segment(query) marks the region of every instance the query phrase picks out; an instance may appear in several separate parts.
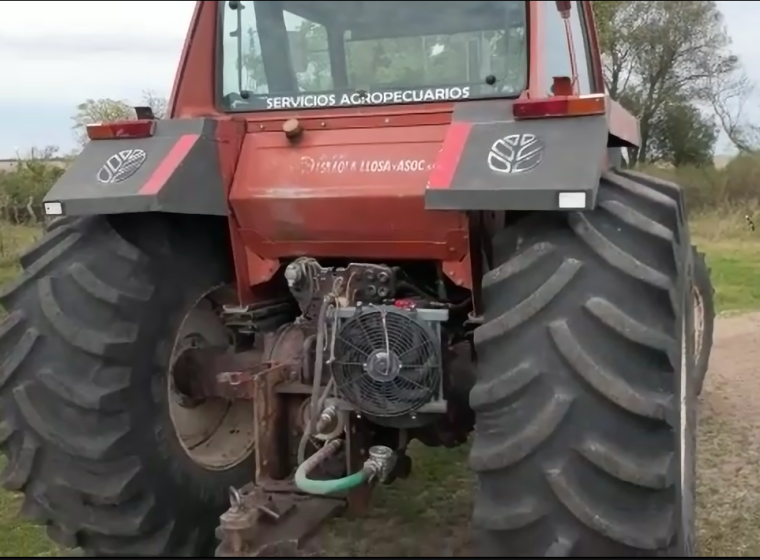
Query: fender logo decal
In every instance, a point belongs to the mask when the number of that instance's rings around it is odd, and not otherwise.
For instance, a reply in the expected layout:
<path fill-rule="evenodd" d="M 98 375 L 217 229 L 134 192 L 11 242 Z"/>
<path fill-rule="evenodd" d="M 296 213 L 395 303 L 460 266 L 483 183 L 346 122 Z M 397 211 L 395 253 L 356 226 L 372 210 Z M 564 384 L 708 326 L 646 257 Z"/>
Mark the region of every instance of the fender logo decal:
<path fill-rule="evenodd" d="M 103 184 L 113 184 L 120 183 L 129 178 L 141 168 L 147 157 L 146 151 L 140 149 L 131 149 L 117 152 L 108 158 L 97 174 L 97 181 Z"/>
<path fill-rule="evenodd" d="M 496 140 L 491 147 L 487 159 L 488 166 L 491 171 L 502 174 L 515 174 L 528 172 L 534 169 L 541 163 L 545 146 L 543 142 L 533 134 L 512 134 Z"/>

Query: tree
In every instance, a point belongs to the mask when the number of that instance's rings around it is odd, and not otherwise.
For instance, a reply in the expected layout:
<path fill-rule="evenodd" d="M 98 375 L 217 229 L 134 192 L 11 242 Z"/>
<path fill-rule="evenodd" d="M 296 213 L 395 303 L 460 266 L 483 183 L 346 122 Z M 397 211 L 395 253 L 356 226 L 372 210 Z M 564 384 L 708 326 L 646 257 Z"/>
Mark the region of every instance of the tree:
<path fill-rule="evenodd" d="M 42 198 L 64 171 L 66 162 L 60 157 L 56 146 L 47 146 L 42 148 L 33 148 L 26 154 L 17 153 L 16 165 L 12 171 L 0 172 L 0 207 L 2 211 L 2 219 L 11 221 L 15 223 L 26 222 L 37 222 L 41 217 L 41 211 Z"/>
<path fill-rule="evenodd" d="M 711 117 L 707 116 L 696 107 L 682 100 L 679 104 L 670 104 L 668 110 L 661 112 L 651 126 L 650 153 L 650 158 L 656 160 L 668 163 L 676 167 L 687 165 L 704 167 L 713 165 L 714 145 L 717 139 L 717 127 Z"/>
<path fill-rule="evenodd" d="M 704 122 L 699 110 L 709 99 L 713 103 L 725 96 L 725 84 L 736 84 L 740 71 L 738 60 L 730 51 L 730 40 L 715 2 L 709 1 L 598 1 L 593 3 L 603 57 L 606 83 L 611 96 L 617 99 L 641 120 L 641 147 L 631 156 L 632 163 L 647 161 L 680 159 L 687 150 L 679 155 L 662 151 L 676 147 L 674 142 L 663 142 L 665 132 L 657 128 L 670 127 L 671 133 L 677 124 Z M 707 127 L 703 129 L 702 141 L 711 137 Z M 686 138 L 686 131 L 679 131 L 679 137 Z M 667 115 L 672 110 L 678 113 L 671 118 Z"/>
<path fill-rule="evenodd" d="M 603 60 L 605 80 L 610 96 L 618 100 L 628 88 L 629 82 L 633 76 L 633 69 L 632 64 L 636 50 L 641 46 L 635 36 L 635 31 L 641 24 L 639 7 L 633 2 L 609 1 L 596 1 L 592 4 L 594 12 L 600 48 L 603 54 Z"/>
<path fill-rule="evenodd" d="M 86 144 L 88 140 L 85 127 L 89 124 L 122 120 L 131 120 L 135 118 L 133 105 L 125 100 L 117 100 L 106 98 L 99 99 L 89 99 L 78 105 L 76 113 L 72 118 L 74 122 L 73 128 L 76 138 L 80 145 Z M 144 90 L 141 103 L 151 107 L 157 118 L 164 118 L 167 105 L 166 99 L 159 96 L 152 90 Z"/>
<path fill-rule="evenodd" d="M 143 91 L 142 104 L 151 108 L 157 119 L 165 119 L 168 107 L 168 101 L 166 98 L 159 95 L 153 90 L 149 89 Z"/>
<path fill-rule="evenodd" d="M 711 87 L 705 92 L 705 99 L 709 104 L 727 137 L 737 150 L 743 153 L 752 153 L 757 151 L 760 146 L 760 127 L 747 122 L 744 110 L 755 93 L 755 86 L 744 73 L 732 76 L 715 76 L 711 81 Z"/>

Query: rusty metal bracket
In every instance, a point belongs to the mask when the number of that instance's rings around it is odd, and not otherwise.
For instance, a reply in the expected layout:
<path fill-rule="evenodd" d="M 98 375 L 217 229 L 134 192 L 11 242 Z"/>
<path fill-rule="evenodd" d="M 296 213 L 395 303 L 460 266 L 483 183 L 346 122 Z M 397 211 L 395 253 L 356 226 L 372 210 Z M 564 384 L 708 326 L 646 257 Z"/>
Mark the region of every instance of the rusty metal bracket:
<path fill-rule="evenodd" d="M 254 412 L 255 422 L 254 429 L 256 441 L 255 452 L 255 480 L 262 481 L 282 479 L 288 475 L 286 458 L 287 450 L 283 445 L 283 434 L 287 432 L 287 412 L 281 399 L 276 391 L 276 386 L 288 379 L 288 372 L 282 368 L 270 370 L 254 378 L 251 387 L 251 392 L 254 402 Z"/>
<path fill-rule="evenodd" d="M 353 417 L 346 432 L 346 448 L 348 449 L 346 465 L 347 472 L 352 473 L 357 472 L 362 469 L 368 454 L 370 443 L 368 436 L 368 430 L 364 424 L 366 421 L 357 417 Z M 368 512 L 374 485 L 366 484 L 353 489 L 348 493 L 347 500 L 348 508 L 351 515 L 359 517 Z"/>
<path fill-rule="evenodd" d="M 220 519 L 220 544 L 216 552 L 216 557 L 249 557 L 298 556 L 298 552 L 310 537 L 314 535 L 324 522 L 341 512 L 345 505 L 344 500 L 300 495 L 288 492 L 271 492 L 262 487 L 251 484 L 239 491 L 231 490 L 231 507 Z"/>

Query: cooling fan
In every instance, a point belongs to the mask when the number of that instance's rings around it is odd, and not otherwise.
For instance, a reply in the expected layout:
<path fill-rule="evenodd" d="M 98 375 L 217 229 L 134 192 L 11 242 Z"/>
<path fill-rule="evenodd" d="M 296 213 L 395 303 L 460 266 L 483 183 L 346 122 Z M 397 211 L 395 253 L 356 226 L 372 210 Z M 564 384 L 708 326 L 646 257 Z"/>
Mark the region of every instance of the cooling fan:
<path fill-rule="evenodd" d="M 376 307 L 355 308 L 338 326 L 335 341 L 332 371 L 338 391 L 343 398 L 368 415 L 379 417 L 395 417 L 411 413 L 440 395 L 442 375 L 439 322 L 423 320 L 424 310 L 404 310 L 388 306 Z"/>

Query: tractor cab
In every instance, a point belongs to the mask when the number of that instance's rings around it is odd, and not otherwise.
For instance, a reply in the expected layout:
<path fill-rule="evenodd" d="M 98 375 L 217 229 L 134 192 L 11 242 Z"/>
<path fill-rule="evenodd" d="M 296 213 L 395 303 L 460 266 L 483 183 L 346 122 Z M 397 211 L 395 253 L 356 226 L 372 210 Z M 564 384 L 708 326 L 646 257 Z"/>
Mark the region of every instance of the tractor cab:
<path fill-rule="evenodd" d="M 581 164 L 606 146 L 606 128 L 604 94 L 567 103 L 550 91 L 555 76 L 566 77 L 564 95 L 596 92 L 587 46 L 579 45 L 575 57 L 568 52 L 568 34 L 586 41 L 583 31 L 585 9 L 580 4 L 564 18 L 553 3 L 510 1 L 452 1 L 443 10 L 428 2 L 312 1 L 226 1 L 217 4 L 216 110 L 247 123 L 229 199 L 245 244 L 253 254 L 277 260 L 315 252 L 325 257 L 368 256 L 381 259 L 435 259 L 459 264 L 465 258 L 468 223 L 461 212 L 437 213 L 430 210 L 556 209 L 558 190 L 568 183 L 543 161 L 566 159 L 574 166 L 574 207 L 590 207 L 598 170 Z M 531 72 L 529 23 L 543 19 L 551 31 L 534 33 L 552 47 L 546 56 L 551 74 Z M 571 115 L 596 117 L 555 125 L 554 121 L 538 122 L 536 117 Z M 587 135 L 589 142 L 578 142 L 563 156 L 572 139 Z M 467 286 L 462 272 L 455 274 L 458 284 Z"/>

